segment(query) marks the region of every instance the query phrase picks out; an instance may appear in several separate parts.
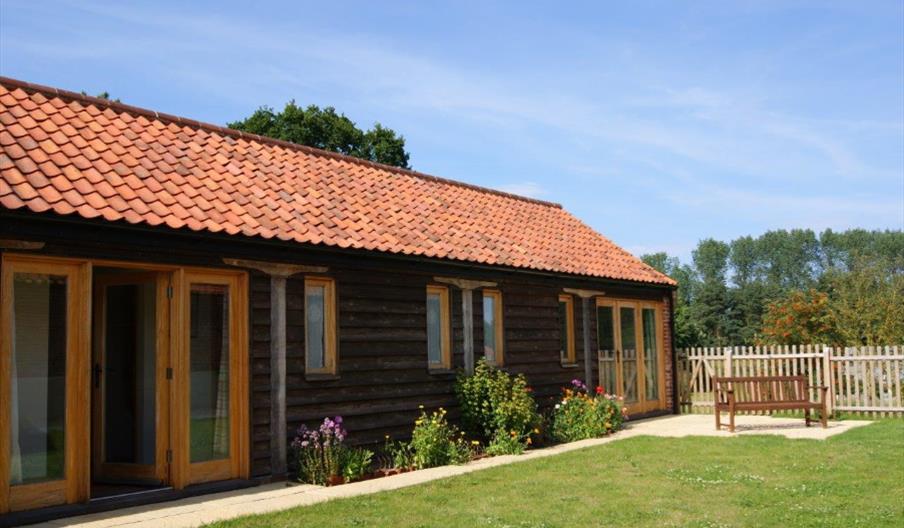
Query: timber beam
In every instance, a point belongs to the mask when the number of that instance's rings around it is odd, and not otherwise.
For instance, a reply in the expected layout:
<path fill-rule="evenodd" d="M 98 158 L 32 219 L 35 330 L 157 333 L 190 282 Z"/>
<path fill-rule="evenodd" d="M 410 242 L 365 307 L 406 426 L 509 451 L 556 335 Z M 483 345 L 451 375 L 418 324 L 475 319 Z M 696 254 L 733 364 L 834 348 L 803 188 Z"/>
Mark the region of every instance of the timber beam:
<path fill-rule="evenodd" d="M 297 264 L 280 263 L 252 260 L 228 258 L 223 258 L 223 262 L 228 265 L 232 266 L 255 269 L 272 276 L 288 277 L 300 273 L 326 273 L 329 268 L 322 266 L 301 265 Z"/>

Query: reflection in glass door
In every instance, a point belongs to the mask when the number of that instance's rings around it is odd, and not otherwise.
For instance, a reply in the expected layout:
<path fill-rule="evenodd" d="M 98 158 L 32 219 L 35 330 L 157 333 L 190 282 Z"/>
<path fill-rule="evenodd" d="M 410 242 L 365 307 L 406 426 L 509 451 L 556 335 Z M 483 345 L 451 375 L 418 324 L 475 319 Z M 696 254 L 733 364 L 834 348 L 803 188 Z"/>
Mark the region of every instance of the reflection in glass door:
<path fill-rule="evenodd" d="M 658 340 L 656 309 L 651 307 L 645 307 L 641 309 L 642 317 L 643 333 L 644 355 L 644 376 L 645 398 L 645 402 L 657 402 L 660 398 L 660 364 Z"/>
<path fill-rule="evenodd" d="M 623 396 L 626 404 L 638 403 L 638 356 L 635 315 L 636 311 L 634 305 L 625 305 L 619 304 L 619 327 L 621 366 Z"/>
<path fill-rule="evenodd" d="M 179 487 L 191 484 L 247 476 L 246 432 L 247 406 L 246 399 L 247 389 L 245 353 L 247 291 L 244 276 L 231 273 L 197 272 L 185 272 L 177 289 L 183 316 L 179 318 L 182 325 L 180 356 L 176 362 L 177 370 L 174 411 L 178 413 L 174 438 L 174 486 Z"/>
<path fill-rule="evenodd" d="M 621 389 L 618 381 L 616 351 L 615 316 L 614 306 L 600 305 L 597 309 L 598 346 L 599 362 L 599 385 L 607 392 L 613 394 L 621 394 Z"/>
<path fill-rule="evenodd" d="M 190 287 L 190 462 L 194 463 L 229 458 L 229 449 L 229 286 L 218 284 L 194 284 Z"/>

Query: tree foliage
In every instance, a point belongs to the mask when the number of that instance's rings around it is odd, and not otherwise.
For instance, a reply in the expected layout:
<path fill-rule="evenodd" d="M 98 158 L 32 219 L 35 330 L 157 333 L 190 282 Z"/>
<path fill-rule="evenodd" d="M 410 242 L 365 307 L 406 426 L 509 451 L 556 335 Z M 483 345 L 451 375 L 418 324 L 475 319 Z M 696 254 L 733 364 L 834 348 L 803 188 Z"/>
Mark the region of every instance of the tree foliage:
<path fill-rule="evenodd" d="M 787 345 L 794 344 L 837 344 L 840 340 L 835 331 L 835 324 L 830 312 L 829 296 L 825 293 L 812 289 L 804 291 L 796 290 L 791 292 L 785 297 L 769 303 L 764 316 L 758 343 Z"/>
<path fill-rule="evenodd" d="M 642 256 L 645 262 L 674 278 L 679 284 L 675 313 L 675 344 L 680 347 L 773 343 L 894 344 L 904 343 L 904 232 L 855 229 L 842 232 L 827 230 L 817 235 L 811 230 L 780 230 L 767 232 L 758 237 L 744 236 L 727 243 L 711 239 L 700 240 L 689 265 L 663 253 Z"/>
<path fill-rule="evenodd" d="M 244 119 L 230 123 L 226 126 L 234 129 L 348 155 L 371 161 L 409 169 L 409 154 L 405 149 L 405 138 L 393 130 L 376 123 L 372 129 L 366 131 L 361 129 L 345 115 L 339 113 L 332 107 L 321 108 L 315 105 L 309 105 L 305 109 L 291 100 L 280 113 L 269 107 L 261 107 L 250 116 Z"/>

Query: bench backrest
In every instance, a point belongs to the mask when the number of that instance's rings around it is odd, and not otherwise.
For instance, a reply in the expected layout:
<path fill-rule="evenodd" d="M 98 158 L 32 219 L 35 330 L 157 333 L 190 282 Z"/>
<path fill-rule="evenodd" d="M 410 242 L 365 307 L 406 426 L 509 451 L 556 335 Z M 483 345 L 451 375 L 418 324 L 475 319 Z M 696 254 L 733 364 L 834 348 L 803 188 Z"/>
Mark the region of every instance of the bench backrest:
<path fill-rule="evenodd" d="M 726 390 L 732 389 L 735 403 L 797 402 L 809 400 L 808 381 L 806 376 L 759 376 L 755 377 L 713 377 L 717 401 L 727 402 Z"/>

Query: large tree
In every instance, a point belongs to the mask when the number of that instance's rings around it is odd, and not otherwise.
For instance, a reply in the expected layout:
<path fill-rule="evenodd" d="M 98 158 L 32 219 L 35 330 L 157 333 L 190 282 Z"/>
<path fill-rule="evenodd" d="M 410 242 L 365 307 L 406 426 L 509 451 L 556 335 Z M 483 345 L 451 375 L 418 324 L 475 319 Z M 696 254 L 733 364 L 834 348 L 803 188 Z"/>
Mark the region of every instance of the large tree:
<path fill-rule="evenodd" d="M 309 105 L 305 109 L 291 100 L 280 113 L 269 107 L 261 107 L 249 117 L 227 124 L 230 128 L 344 154 L 367 160 L 403 168 L 409 168 L 409 154 L 405 149 L 405 140 L 403 136 L 377 122 L 371 130 L 362 130 L 356 124 L 343 114 L 337 113 L 334 107 L 321 108 L 315 105 Z"/>

